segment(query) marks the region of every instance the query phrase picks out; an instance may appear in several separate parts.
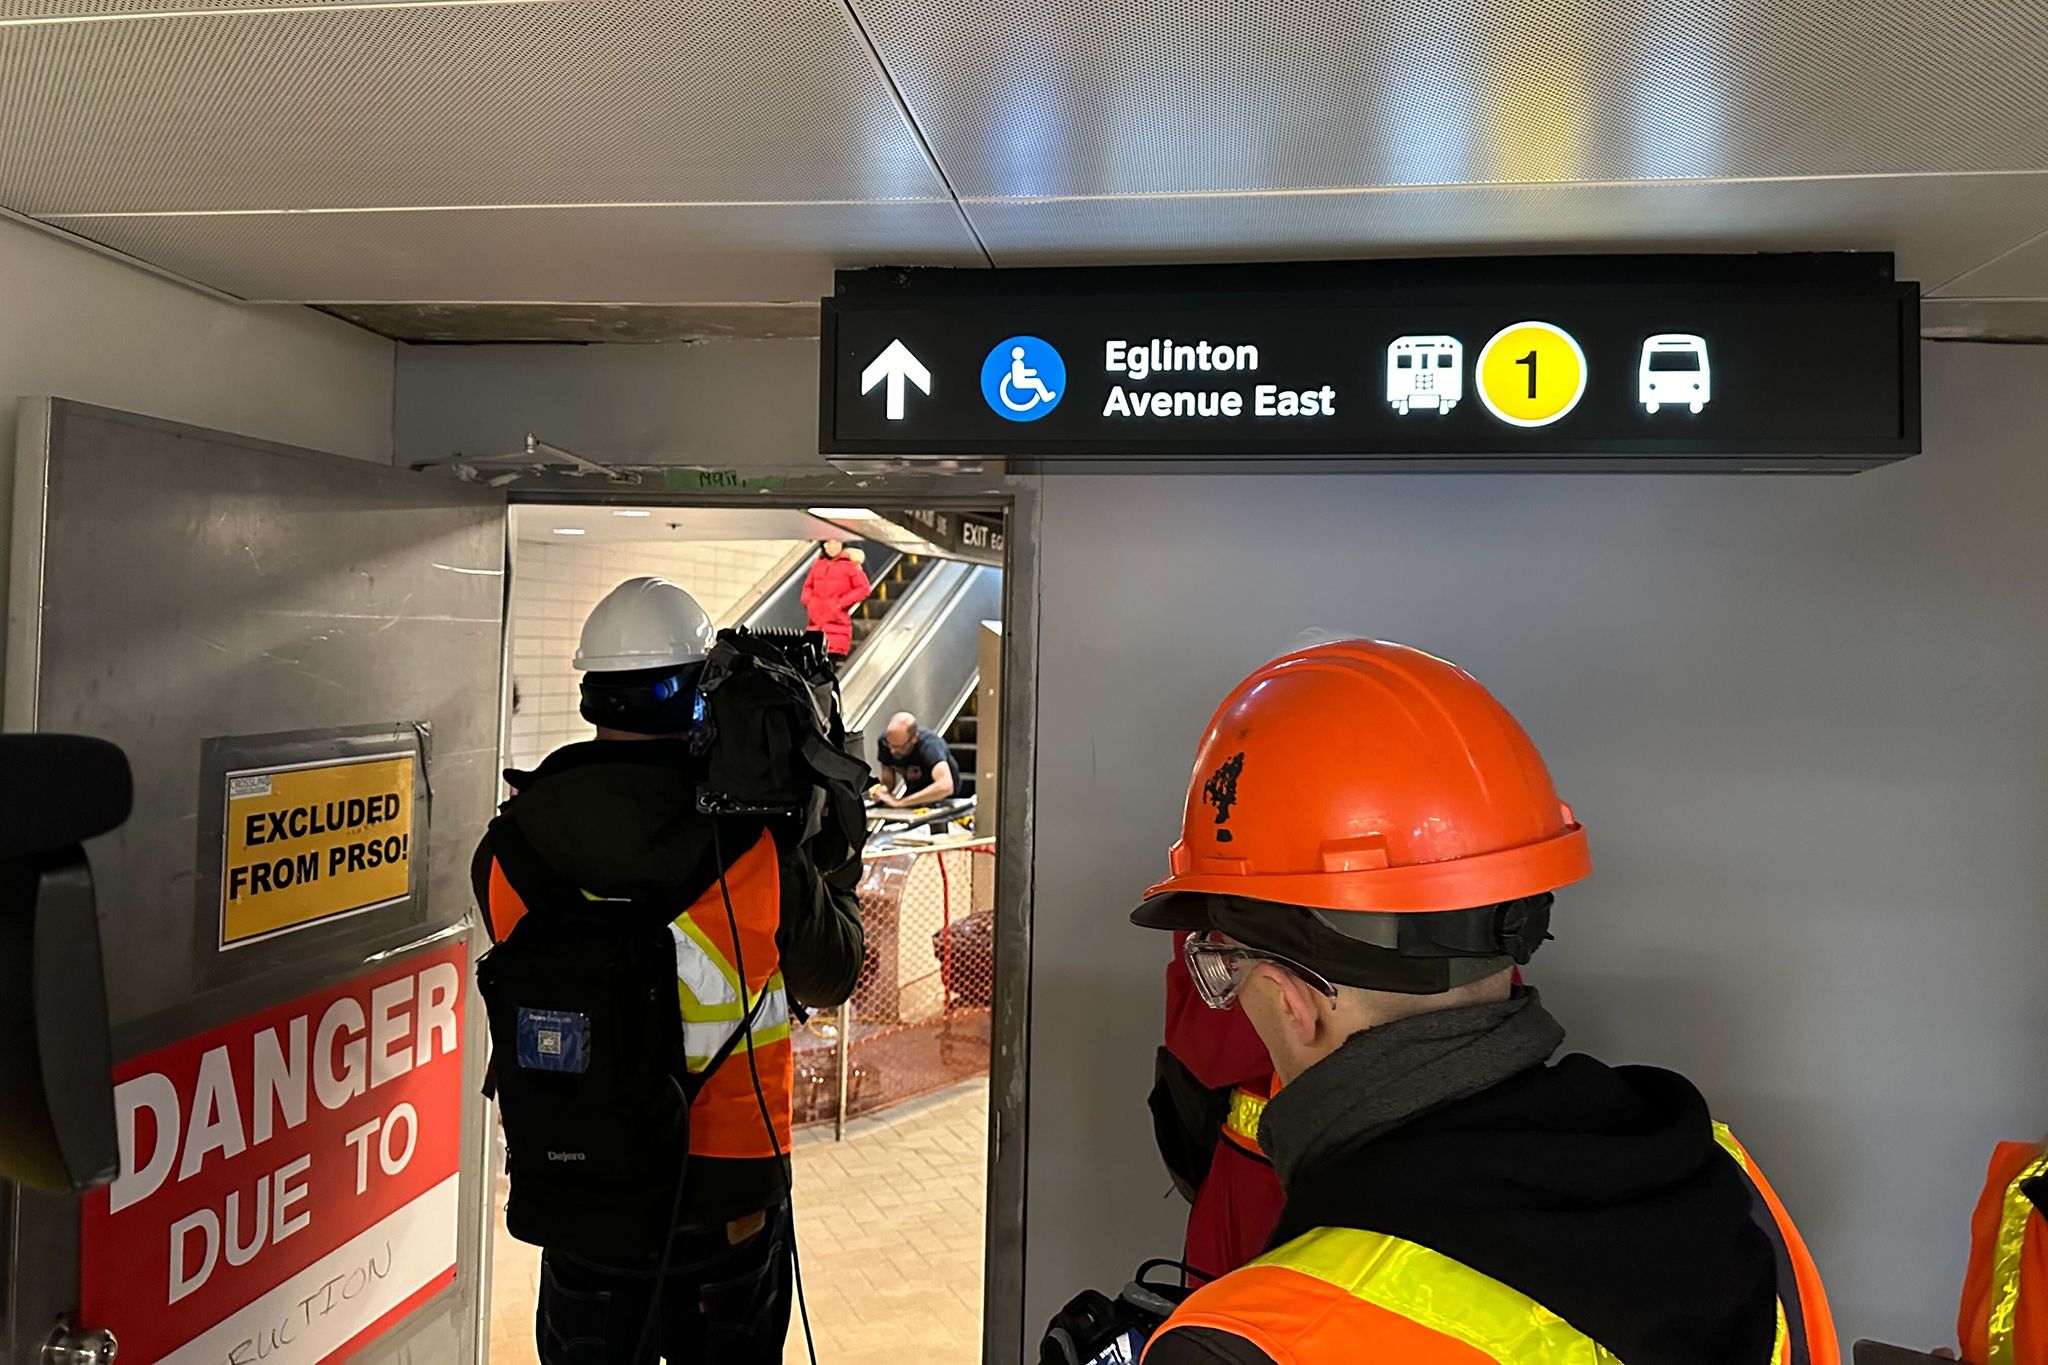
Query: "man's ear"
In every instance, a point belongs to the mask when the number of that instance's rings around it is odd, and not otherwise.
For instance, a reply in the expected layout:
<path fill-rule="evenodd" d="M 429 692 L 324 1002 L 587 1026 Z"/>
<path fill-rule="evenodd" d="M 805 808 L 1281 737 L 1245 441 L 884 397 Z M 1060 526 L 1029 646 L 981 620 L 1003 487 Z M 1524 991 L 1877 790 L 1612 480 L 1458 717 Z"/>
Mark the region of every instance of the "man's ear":
<path fill-rule="evenodd" d="M 1315 1042 L 1327 1010 L 1327 1001 L 1291 973 L 1270 963 L 1259 963 L 1252 968 L 1278 1006 L 1289 1037 L 1302 1048 L 1310 1048 Z"/>

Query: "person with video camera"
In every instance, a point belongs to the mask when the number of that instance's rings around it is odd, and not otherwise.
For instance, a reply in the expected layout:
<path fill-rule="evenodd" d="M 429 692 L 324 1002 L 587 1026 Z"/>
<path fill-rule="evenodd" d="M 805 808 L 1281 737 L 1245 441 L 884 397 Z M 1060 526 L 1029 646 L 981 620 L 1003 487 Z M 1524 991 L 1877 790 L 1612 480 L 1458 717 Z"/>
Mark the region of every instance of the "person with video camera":
<path fill-rule="evenodd" d="M 780 1362 L 790 1319 L 794 1253 L 789 1158 L 792 1123 L 791 1009 L 843 1003 L 864 965 L 857 902 L 858 844 L 818 811 L 848 806 L 857 825 L 863 772 L 839 772 L 824 731 L 837 731 L 836 693 L 818 640 L 720 632 L 684 589 L 655 577 L 623 583 L 592 611 L 581 636 L 582 712 L 598 736 L 552 753 L 535 772 L 507 774 L 515 790 L 478 849 L 473 878 L 495 946 L 477 966 L 494 1042 L 490 1084 L 502 1108 L 511 1181 L 506 1221 L 513 1236 L 544 1247 L 536 1327 L 542 1365 L 648 1365 L 653 1362 L 759 1365 Z M 734 774 L 764 773 L 796 794 L 786 802 L 735 798 Z M 802 761 L 808 753 L 834 774 L 817 800 Z"/>

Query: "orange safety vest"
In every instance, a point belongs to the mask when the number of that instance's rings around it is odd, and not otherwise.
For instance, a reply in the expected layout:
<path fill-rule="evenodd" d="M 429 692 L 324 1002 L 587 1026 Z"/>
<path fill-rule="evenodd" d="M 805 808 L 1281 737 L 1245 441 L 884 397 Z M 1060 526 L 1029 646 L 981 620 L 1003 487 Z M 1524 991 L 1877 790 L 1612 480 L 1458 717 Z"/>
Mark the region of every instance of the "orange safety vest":
<path fill-rule="evenodd" d="M 2036 1180 L 2048 1180 L 2048 1150 L 2030 1143 L 2002 1143 L 1996 1149 L 1989 1165 L 1986 1183 L 1972 1220 L 1972 1249 L 1959 1312 L 1958 1337 L 1963 1359 L 1973 1365 L 2048 1365 L 2048 1216 L 2027 1195 L 2022 1187 Z"/>
<path fill-rule="evenodd" d="M 750 1033 L 754 1067 L 749 1068 L 745 1038 L 703 1086 L 691 1108 L 690 1151 L 695 1156 L 744 1159 L 769 1158 L 790 1152 L 792 1137 L 793 1056 L 789 1009 L 775 937 L 780 917 L 780 870 L 774 836 L 764 832 L 751 849 L 727 870 L 725 881 L 731 895 L 731 918 L 720 886 L 715 883 L 671 923 L 684 1044 L 689 1070 L 700 1073 L 759 1000 Z M 503 941 L 528 910 L 494 856 L 489 873 L 489 928 L 494 941 Z M 772 1130 L 761 1121 L 764 1098 Z M 743 983 L 736 964 L 743 958 L 747 973 Z M 762 1095 L 753 1087 L 757 1069 Z"/>
<path fill-rule="evenodd" d="M 1609 1351 L 1522 1293 L 1430 1248 L 1391 1235 L 1353 1228 L 1323 1227 L 1295 1239 L 1249 1265 L 1196 1291 L 1151 1339 L 1155 1343 L 1177 1328 L 1203 1328 L 1241 1337 L 1281 1365 L 1330 1365 L 1357 1360 L 1401 1361 L 1406 1365 L 1620 1365 Z M 1716 1138 L 1744 1170 L 1761 1213 L 1766 1211 L 1789 1274 L 1780 1274 L 1777 1340 L 1770 1365 L 1840 1365 L 1839 1349 L 1818 1272 L 1776 1195 L 1725 1126 L 1715 1125 Z"/>
<path fill-rule="evenodd" d="M 1266 1160 L 1259 1138 L 1260 1126 L 1266 1107 L 1279 1088 L 1278 1076 L 1268 1079 L 1263 1093 L 1250 1086 L 1236 1086 L 1231 1094 L 1222 1129 L 1222 1136 L 1234 1146 L 1261 1160 Z"/>

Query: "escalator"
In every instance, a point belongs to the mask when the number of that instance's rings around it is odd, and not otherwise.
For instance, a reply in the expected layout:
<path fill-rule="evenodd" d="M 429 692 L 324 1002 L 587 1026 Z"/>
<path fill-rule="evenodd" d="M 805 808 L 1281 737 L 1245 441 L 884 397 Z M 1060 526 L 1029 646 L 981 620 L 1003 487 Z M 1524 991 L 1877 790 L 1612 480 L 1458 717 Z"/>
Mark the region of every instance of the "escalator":
<path fill-rule="evenodd" d="M 855 656 L 881 625 L 892 608 L 901 603 L 924 570 L 935 561 L 927 556 L 900 553 L 886 547 L 875 547 L 869 554 L 869 568 L 875 568 L 879 562 L 883 566 L 869 575 L 873 587 L 869 596 L 852 611 L 852 652 Z"/>
<path fill-rule="evenodd" d="M 852 613 L 853 649 L 841 672 L 842 700 L 848 731 L 864 735 L 862 759 L 872 760 L 874 740 L 894 714 L 907 711 L 946 738 L 954 753 L 960 794 L 971 794 L 977 769 L 979 623 L 1001 615 L 1001 570 L 984 564 L 903 552 L 876 541 L 861 541 L 873 590 Z M 801 629 L 807 623 L 800 592 L 815 556 L 805 555 L 741 619 L 747 627 Z"/>
<path fill-rule="evenodd" d="M 946 735 L 976 696 L 980 662 L 980 622 L 999 618 L 1002 607 L 1002 575 L 1000 569 L 953 560 L 929 560 L 907 592 L 892 605 L 842 671 L 842 694 L 848 728 L 878 735 L 892 715 L 907 711 L 927 727 Z"/>
<path fill-rule="evenodd" d="M 966 703 L 944 731 L 944 738 L 953 757 L 956 770 L 956 792 L 963 796 L 974 796 L 979 772 L 979 708 L 980 688 L 976 685 L 970 692 Z M 975 682 L 979 682 L 978 669 Z"/>
<path fill-rule="evenodd" d="M 924 565 L 932 561 L 927 557 L 907 555 L 887 545 L 872 541 L 849 542 L 862 550 L 868 559 L 864 568 L 876 591 L 853 612 L 855 652 L 891 604 L 899 601 Z M 753 629 L 804 629 L 808 619 L 802 600 L 803 585 L 818 556 L 807 552 L 785 571 L 782 578 L 741 617 L 740 624 Z M 864 632 L 862 622 L 864 618 L 871 622 Z"/>

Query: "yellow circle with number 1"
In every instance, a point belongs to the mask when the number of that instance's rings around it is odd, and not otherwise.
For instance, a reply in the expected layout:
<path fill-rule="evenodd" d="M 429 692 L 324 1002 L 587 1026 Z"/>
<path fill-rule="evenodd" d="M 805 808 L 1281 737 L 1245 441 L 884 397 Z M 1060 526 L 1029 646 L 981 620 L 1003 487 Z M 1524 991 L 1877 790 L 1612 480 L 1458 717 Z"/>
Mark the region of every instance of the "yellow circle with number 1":
<path fill-rule="evenodd" d="M 1548 322 L 1527 321 L 1502 329 L 1484 346 L 1477 363 L 1477 382 L 1482 402 L 1495 417 L 1519 427 L 1540 427 L 1559 420 L 1575 408 L 1586 390 L 1588 369 L 1584 353 L 1571 334 Z"/>

